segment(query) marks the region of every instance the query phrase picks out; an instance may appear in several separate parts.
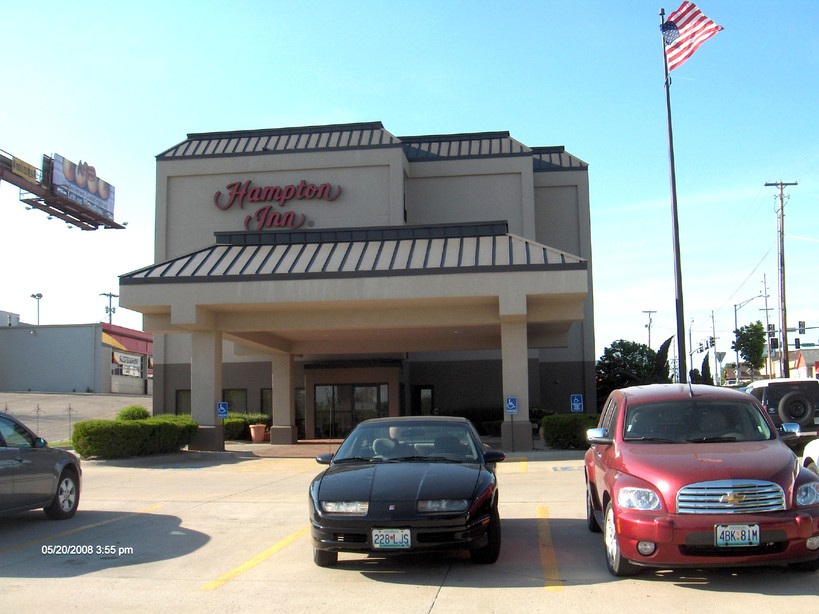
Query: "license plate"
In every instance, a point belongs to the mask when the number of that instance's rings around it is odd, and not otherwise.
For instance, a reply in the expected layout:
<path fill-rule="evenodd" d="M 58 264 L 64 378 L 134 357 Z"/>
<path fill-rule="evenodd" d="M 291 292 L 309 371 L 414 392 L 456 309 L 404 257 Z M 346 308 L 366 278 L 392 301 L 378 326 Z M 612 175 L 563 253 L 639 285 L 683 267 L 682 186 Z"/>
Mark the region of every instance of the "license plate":
<path fill-rule="evenodd" d="M 374 549 L 407 549 L 411 548 L 411 533 L 409 529 L 372 529 L 372 543 Z"/>
<path fill-rule="evenodd" d="M 758 525 L 733 524 L 735 525 L 715 525 L 715 540 L 718 547 L 758 546 L 760 542 L 760 533 Z"/>

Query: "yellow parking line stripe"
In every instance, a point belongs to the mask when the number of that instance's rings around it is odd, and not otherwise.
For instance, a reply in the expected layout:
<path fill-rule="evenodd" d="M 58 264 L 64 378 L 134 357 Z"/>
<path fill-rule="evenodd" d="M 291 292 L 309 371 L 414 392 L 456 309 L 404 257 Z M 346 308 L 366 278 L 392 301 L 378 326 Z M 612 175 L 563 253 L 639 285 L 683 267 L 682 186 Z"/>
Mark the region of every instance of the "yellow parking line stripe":
<path fill-rule="evenodd" d="M 296 532 L 278 542 L 266 550 L 234 569 L 221 576 L 215 580 L 201 587 L 204 590 L 214 590 L 219 588 L 223 585 L 248 571 L 288 545 L 299 539 L 308 533 L 310 526 L 308 524 Z"/>
<path fill-rule="evenodd" d="M 545 582 L 544 587 L 547 591 L 558 592 L 563 591 L 563 584 L 560 576 L 552 541 L 549 520 L 549 512 L 547 506 L 538 506 L 537 511 L 540 558 Z"/>

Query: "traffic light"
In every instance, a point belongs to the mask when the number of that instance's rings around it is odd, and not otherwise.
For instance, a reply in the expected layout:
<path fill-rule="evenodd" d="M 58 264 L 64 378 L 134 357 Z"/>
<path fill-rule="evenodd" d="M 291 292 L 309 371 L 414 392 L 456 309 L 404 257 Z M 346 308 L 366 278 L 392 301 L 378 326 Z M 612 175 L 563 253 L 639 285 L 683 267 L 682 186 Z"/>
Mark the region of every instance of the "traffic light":
<path fill-rule="evenodd" d="M 773 337 L 769 338 L 769 347 L 774 350 L 778 349 L 779 343 L 779 341 L 777 337 Z"/>
<path fill-rule="evenodd" d="M 799 337 L 795 338 L 795 349 L 800 349 L 801 345 Z"/>
<path fill-rule="evenodd" d="M 768 324 L 768 328 L 769 336 L 770 336 L 774 335 L 776 331 L 775 324 Z"/>
<path fill-rule="evenodd" d="M 798 324 L 798 332 L 801 336 L 802 335 L 806 334 L 806 322 L 804 321 L 799 321 Z"/>
<path fill-rule="evenodd" d="M 710 336 L 708 340 L 708 347 L 715 347 L 715 338 L 712 336 Z"/>

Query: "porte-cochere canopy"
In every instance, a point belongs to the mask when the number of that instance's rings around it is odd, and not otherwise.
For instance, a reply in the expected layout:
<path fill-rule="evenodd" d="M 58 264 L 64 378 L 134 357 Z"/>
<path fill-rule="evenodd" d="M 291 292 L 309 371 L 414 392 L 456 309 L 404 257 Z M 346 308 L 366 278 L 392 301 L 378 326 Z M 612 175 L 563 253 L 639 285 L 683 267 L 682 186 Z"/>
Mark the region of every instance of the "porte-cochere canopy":
<path fill-rule="evenodd" d="M 218 330 L 243 353 L 321 355 L 501 348 L 501 321 L 525 321 L 529 348 L 564 347 L 571 323 L 583 321 L 583 305 L 589 289 L 588 263 L 583 259 L 509 233 L 505 222 L 413 227 L 398 226 L 287 232 L 218 232 L 213 246 L 126 274 L 120 278 L 120 305 L 145 314 L 145 330 L 160 333 Z"/>

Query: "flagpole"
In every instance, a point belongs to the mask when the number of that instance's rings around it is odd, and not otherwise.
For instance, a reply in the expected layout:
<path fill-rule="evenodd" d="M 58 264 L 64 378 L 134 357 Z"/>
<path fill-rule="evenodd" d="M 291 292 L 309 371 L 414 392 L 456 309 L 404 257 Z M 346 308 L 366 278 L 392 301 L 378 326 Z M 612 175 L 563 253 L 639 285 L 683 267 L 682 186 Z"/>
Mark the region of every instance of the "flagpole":
<path fill-rule="evenodd" d="M 667 126 L 669 150 L 672 215 L 672 225 L 675 283 L 677 331 L 678 367 L 678 378 L 680 383 L 686 383 L 688 375 L 686 355 L 684 314 L 683 303 L 682 276 L 680 257 L 680 248 L 675 166 L 671 109 L 670 86 L 670 76 L 663 38 L 661 37 L 663 44 L 663 52 L 667 117 Z M 660 9 L 661 25 L 665 22 L 665 10 Z"/>

